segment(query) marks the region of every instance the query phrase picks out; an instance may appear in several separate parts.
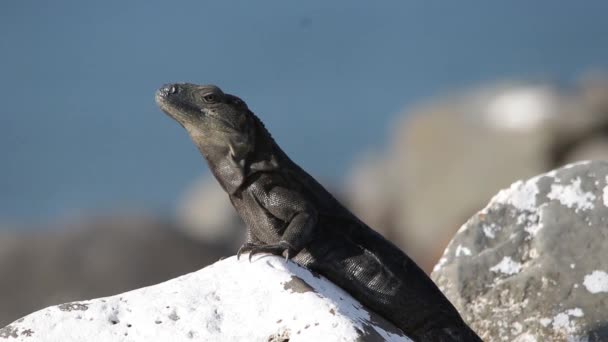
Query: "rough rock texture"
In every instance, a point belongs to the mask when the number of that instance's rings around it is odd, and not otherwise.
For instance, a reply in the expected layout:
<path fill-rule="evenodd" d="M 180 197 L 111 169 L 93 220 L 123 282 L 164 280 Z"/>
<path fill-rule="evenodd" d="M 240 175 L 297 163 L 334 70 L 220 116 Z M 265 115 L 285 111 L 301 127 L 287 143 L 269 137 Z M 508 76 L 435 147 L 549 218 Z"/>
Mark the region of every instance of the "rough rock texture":
<path fill-rule="evenodd" d="M 608 341 L 608 231 L 608 161 L 572 164 L 529 180 L 516 182 L 509 188 L 498 193 L 484 209 L 470 219 L 457 233 L 432 273 L 432 277 L 469 323 L 487 341 Z"/>
<path fill-rule="evenodd" d="M 589 79 L 579 86 L 564 90 L 549 84 L 515 83 L 498 84 L 436 100 L 409 111 L 400 122 L 393 124 L 390 144 L 383 154 L 362 158 L 353 170 L 349 187 L 351 207 L 363 220 L 389 237 L 405 250 L 429 272 L 459 226 L 481 208 L 496 191 L 507 186 L 517 179 L 527 178 L 563 165 L 567 161 L 586 159 L 608 159 L 608 83 Z"/>
<path fill-rule="evenodd" d="M 153 217 L 135 216 L 93 219 L 89 218 L 63 225 L 61 229 L 48 229 L 42 232 L 31 229 L 19 232 L 0 232 L 0 327 L 28 313 L 47 306 L 80 299 L 104 296 L 158 283 L 201 268 L 233 253 L 234 249 L 218 243 L 213 244 L 195 240 L 184 234 L 171 222 Z"/>
<path fill-rule="evenodd" d="M 302 267 L 275 256 L 255 256 L 251 265 L 246 255 L 239 261 L 234 257 L 223 260 L 194 273 L 188 274 L 161 284 L 105 298 L 69 303 L 47 308 L 27 316 L 0 330 L 0 341 L 111 341 L 330 341 L 410 341 L 402 332 L 380 317 L 367 311 L 349 295 L 325 279 L 314 275 Z"/>

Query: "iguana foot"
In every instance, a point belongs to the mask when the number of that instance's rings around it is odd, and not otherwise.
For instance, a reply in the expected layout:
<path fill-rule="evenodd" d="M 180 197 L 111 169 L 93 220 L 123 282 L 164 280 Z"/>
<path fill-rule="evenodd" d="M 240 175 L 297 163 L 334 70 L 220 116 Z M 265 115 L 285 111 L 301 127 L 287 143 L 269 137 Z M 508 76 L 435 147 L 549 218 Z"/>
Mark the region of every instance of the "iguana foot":
<path fill-rule="evenodd" d="M 237 253 L 237 259 L 240 259 L 240 254 L 245 252 L 249 252 L 249 260 L 251 263 L 252 256 L 256 254 L 263 253 L 268 253 L 268 254 L 284 256 L 286 260 L 287 260 L 295 256 L 294 249 L 287 241 L 281 241 L 276 244 L 262 245 L 258 245 L 251 243 L 246 243 L 242 245 Z"/>

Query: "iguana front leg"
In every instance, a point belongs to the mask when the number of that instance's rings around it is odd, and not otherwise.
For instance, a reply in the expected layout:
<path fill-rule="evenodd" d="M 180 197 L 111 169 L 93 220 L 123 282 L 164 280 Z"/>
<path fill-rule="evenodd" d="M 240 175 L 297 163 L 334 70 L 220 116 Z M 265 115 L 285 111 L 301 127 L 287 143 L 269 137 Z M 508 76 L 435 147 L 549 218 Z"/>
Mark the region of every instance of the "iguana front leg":
<path fill-rule="evenodd" d="M 287 222 L 287 226 L 281 235 L 279 242 L 270 244 L 260 244 L 249 241 L 239 249 L 239 253 L 248 251 L 250 260 L 254 254 L 265 253 L 284 256 L 286 259 L 290 259 L 297 255 L 313 238 L 318 218 L 317 212 L 313 209 L 311 205 L 296 192 L 277 185 L 267 192 L 262 192 L 255 194 L 258 204 L 262 206 L 271 214 L 283 222 Z"/>

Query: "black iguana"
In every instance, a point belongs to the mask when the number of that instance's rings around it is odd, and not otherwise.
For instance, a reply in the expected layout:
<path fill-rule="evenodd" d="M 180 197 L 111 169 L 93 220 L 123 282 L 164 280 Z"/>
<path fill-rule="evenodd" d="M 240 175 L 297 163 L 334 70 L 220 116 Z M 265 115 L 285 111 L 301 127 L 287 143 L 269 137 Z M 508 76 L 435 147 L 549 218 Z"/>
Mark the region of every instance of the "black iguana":
<path fill-rule="evenodd" d="M 169 84 L 156 91 L 156 100 L 161 109 L 185 128 L 207 162 L 213 174 L 228 194 L 233 205 L 248 227 L 247 242 L 240 248 L 238 255 L 244 252 L 282 255 L 309 269 L 322 275 L 348 292 L 360 302 L 390 321 L 416 341 L 481 341 L 479 337 L 465 324 L 457 311 L 425 273 L 402 251 L 366 225 L 342 205 L 312 177 L 289 159 L 276 143 L 257 116 L 252 113 L 240 98 L 225 93 L 215 85 Z"/>

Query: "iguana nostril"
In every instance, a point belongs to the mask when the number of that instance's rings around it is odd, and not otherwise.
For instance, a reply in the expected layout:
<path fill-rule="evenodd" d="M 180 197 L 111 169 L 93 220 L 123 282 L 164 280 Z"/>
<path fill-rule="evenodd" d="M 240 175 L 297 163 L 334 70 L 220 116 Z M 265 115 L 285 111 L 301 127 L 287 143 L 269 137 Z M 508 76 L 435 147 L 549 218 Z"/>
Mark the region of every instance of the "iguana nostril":
<path fill-rule="evenodd" d="M 178 89 L 176 86 L 177 85 L 167 84 L 169 85 L 165 85 L 160 88 L 160 93 L 163 95 L 168 95 L 177 93 Z"/>

